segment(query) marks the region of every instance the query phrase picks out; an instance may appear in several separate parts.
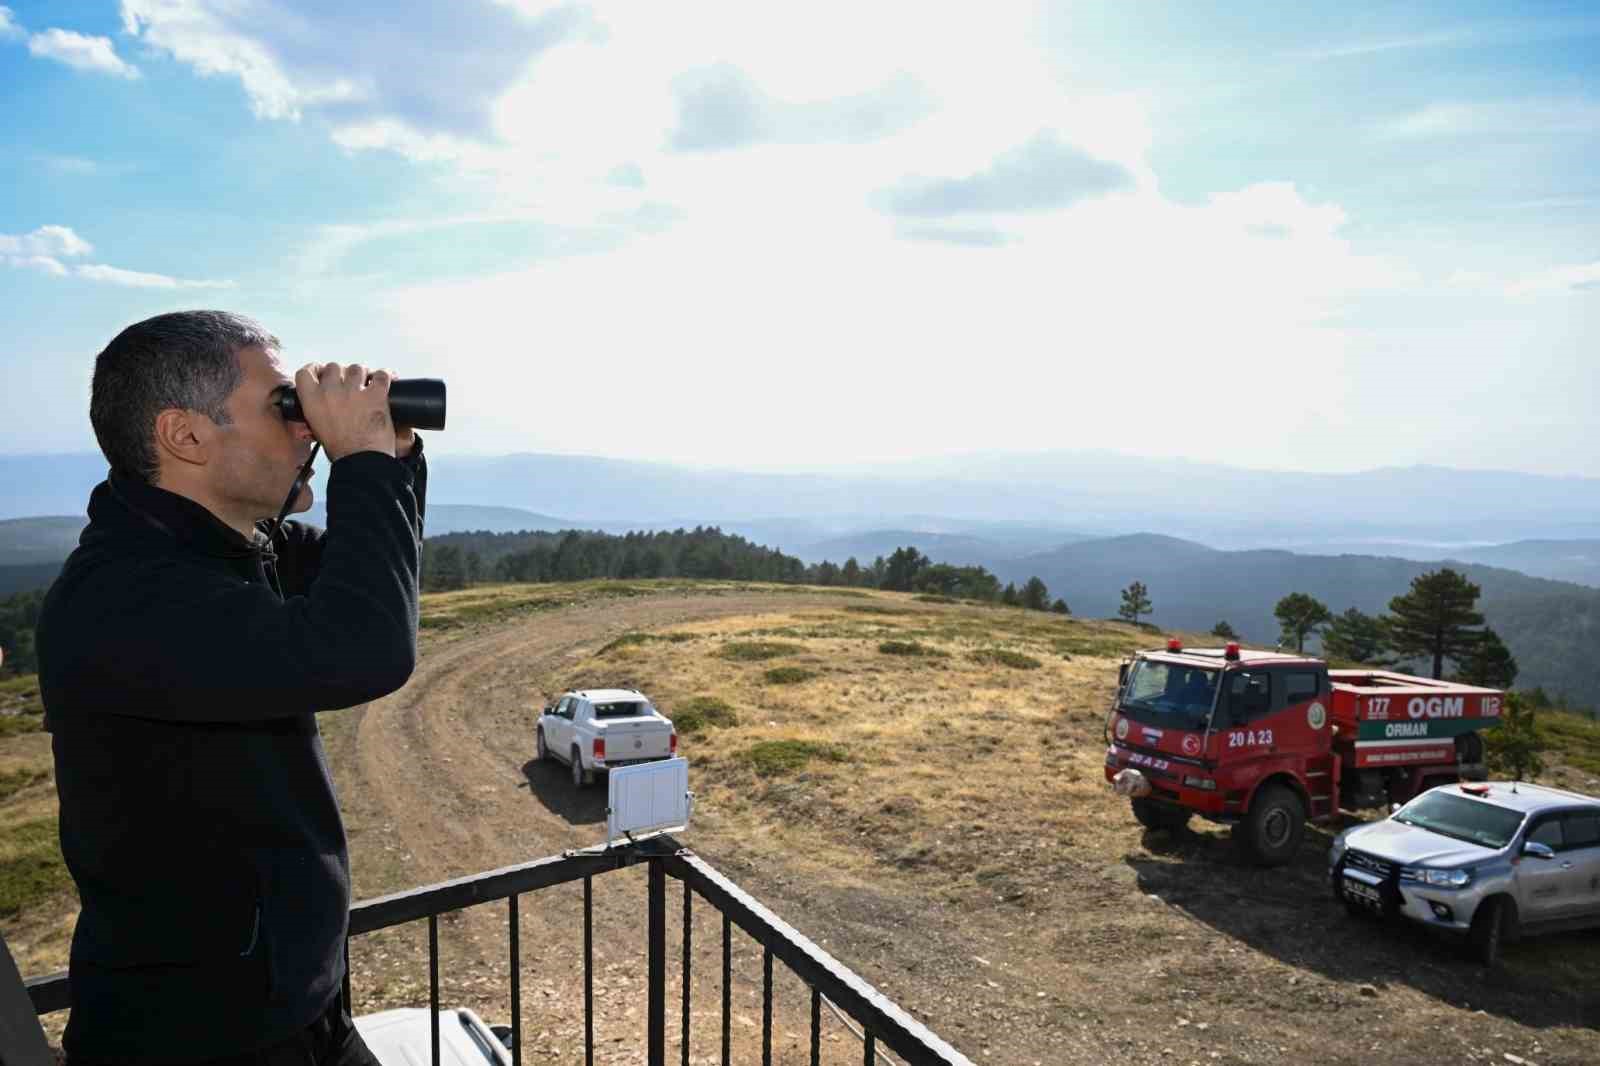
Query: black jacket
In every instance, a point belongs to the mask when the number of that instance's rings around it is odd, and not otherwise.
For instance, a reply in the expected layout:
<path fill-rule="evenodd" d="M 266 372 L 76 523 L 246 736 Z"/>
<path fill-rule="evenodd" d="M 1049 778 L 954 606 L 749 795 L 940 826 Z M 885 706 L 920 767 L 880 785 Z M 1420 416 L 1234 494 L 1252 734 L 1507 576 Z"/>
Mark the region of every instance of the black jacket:
<path fill-rule="evenodd" d="M 192 500 L 114 473 L 90 497 L 88 527 L 46 598 L 37 630 L 41 693 L 54 748 L 62 851 L 83 903 L 69 955 L 73 1007 L 63 1041 L 69 1056 L 135 1062 L 180 1062 L 249 1051 L 282 1038 L 324 1011 L 341 988 L 350 897 L 347 844 L 314 713 L 368 702 L 402 687 L 415 665 L 425 468 L 420 443 L 405 461 L 366 451 L 333 462 L 328 482 L 328 533 L 291 521 L 272 539 L 248 540 Z"/>

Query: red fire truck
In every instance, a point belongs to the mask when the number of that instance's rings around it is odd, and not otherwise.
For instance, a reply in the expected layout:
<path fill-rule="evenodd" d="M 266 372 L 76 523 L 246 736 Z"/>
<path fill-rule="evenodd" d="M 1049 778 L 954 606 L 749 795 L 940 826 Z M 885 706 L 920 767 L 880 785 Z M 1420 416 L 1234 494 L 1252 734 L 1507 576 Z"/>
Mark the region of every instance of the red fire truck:
<path fill-rule="evenodd" d="M 1495 690 L 1374 670 L 1330 670 L 1324 661 L 1298 654 L 1243 650 L 1232 642 L 1222 649 L 1186 649 L 1174 638 L 1164 650 L 1141 651 L 1123 663 L 1116 697 L 1107 724 L 1106 777 L 1119 793 L 1130 797 L 1135 818 L 1150 828 L 1181 828 L 1193 814 L 1234 826 L 1234 836 L 1247 858 L 1267 866 L 1287 863 L 1300 847 L 1306 821 L 1334 821 L 1340 808 L 1352 810 L 1401 802 L 1437 784 L 1485 778 L 1480 730 L 1498 724 L 1504 693 Z"/>

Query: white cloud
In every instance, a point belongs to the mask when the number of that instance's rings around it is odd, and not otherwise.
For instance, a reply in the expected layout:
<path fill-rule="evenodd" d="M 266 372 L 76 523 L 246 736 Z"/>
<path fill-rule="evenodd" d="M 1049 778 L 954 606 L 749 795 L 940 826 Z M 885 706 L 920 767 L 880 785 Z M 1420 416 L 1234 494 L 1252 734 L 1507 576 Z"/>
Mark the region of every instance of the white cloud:
<path fill-rule="evenodd" d="M 56 258 L 43 255 L 14 256 L 8 255 L 0 255 L 7 265 L 15 267 L 37 269 L 56 276 L 64 276 L 67 272 L 66 267 Z"/>
<path fill-rule="evenodd" d="M 1600 260 L 1589 263 L 1556 267 L 1513 282 L 1506 287 L 1506 292 L 1513 297 L 1524 297 L 1549 292 L 1592 292 L 1600 289 Z"/>
<path fill-rule="evenodd" d="M 407 360 L 440 372 L 494 376 L 498 394 L 589 395 L 598 369 L 631 387 L 607 398 L 618 416 L 609 420 L 606 453 L 725 463 L 726 440 L 739 440 L 741 463 L 796 462 L 795 440 L 811 463 L 978 448 L 1060 447 L 1067 431 L 1082 440 L 1136 431 L 1147 447 L 1187 451 L 1196 411 L 1235 410 L 1241 381 L 1258 397 L 1292 389 L 1337 410 L 1349 391 L 1340 318 L 1363 293 L 1400 283 L 1404 272 L 1356 253 L 1342 236 L 1343 211 L 1284 186 L 1254 186 L 1201 206 L 1179 206 L 1147 191 L 1073 205 L 1000 235 L 982 229 L 906 234 L 864 202 L 782 214 L 771 202 L 789 203 L 810 172 L 733 204 L 721 217 L 693 216 L 682 226 L 609 255 L 565 259 L 490 278 L 415 286 L 387 294 L 380 308 Z M 526 426 L 485 394 L 461 421 L 498 445 L 572 451 L 573 441 Z M 1206 420 L 1213 446 L 1255 450 L 1260 444 L 1258 419 Z M 545 361 L 502 360 L 490 354 L 515 350 L 530 321 L 538 321 Z M 888 394 L 918 418 L 884 420 L 879 406 Z M 826 408 L 829 423 L 853 426 L 850 434 L 816 434 L 817 410 Z M 1033 402 L 1038 418 L 985 417 Z M 1251 230 L 1265 220 L 1281 226 L 1285 235 L 1266 239 Z M 717 411 L 715 419 L 678 420 L 681 411 Z M 1221 357 L 1227 374 L 1192 371 Z"/>
<path fill-rule="evenodd" d="M 1586 98 L 1474 102 L 1440 102 L 1388 121 L 1380 126 L 1380 133 L 1395 139 L 1443 138 L 1480 135 L 1538 136 L 1591 135 L 1600 132 L 1600 103 Z"/>
<path fill-rule="evenodd" d="M 1459 29 L 1424 34 L 1358 41 L 1340 45 L 1332 45 L 1290 52 L 1290 58 L 1315 60 L 1336 59 L 1370 55 L 1399 50 L 1408 50 L 1447 47 L 1468 43 L 1476 39 L 1478 35 L 1467 29 Z"/>
<path fill-rule="evenodd" d="M 235 287 L 235 282 L 223 280 L 184 280 L 161 274 L 133 271 L 100 264 L 87 264 L 76 267 L 75 272 L 80 277 L 127 287 L 163 289 L 222 289 Z"/>
<path fill-rule="evenodd" d="M 171 289 L 192 288 L 234 288 L 233 281 L 184 280 L 165 275 L 127 270 L 102 264 L 79 264 L 69 269 L 61 260 L 80 258 L 92 252 L 93 246 L 68 227 L 47 224 L 23 235 L 0 234 L 0 260 L 13 267 L 37 269 L 54 276 L 74 275 L 90 280 L 131 287 Z"/>
<path fill-rule="evenodd" d="M 437 139 L 473 141 L 488 136 L 493 101 L 520 76 L 532 56 L 585 24 L 580 7 L 552 6 L 539 17 L 508 4 L 466 4 L 453 0 L 416 0 L 401 11 L 384 0 L 331 4 L 315 0 L 121 0 L 125 31 L 206 76 L 237 77 L 258 117 L 298 121 L 308 110 L 324 113 L 352 147 L 408 149 Z"/>
<path fill-rule="evenodd" d="M 117 55 L 110 39 L 102 36 L 88 36 L 67 30 L 52 28 L 29 37 L 28 44 L 29 52 L 36 57 L 52 59 L 78 70 L 109 74 L 128 79 L 139 78 L 139 70 L 125 62 Z"/>
<path fill-rule="evenodd" d="M 11 236 L 0 233 L 0 255 L 19 256 L 42 256 L 54 258 L 70 258 L 85 255 L 93 250 L 91 245 L 80 237 L 70 228 L 57 225 L 44 225 L 27 234 Z"/>
<path fill-rule="evenodd" d="M 0 6 L 0 40 L 12 40 L 21 39 L 26 36 L 25 31 L 14 21 L 14 14 L 8 7 Z"/>

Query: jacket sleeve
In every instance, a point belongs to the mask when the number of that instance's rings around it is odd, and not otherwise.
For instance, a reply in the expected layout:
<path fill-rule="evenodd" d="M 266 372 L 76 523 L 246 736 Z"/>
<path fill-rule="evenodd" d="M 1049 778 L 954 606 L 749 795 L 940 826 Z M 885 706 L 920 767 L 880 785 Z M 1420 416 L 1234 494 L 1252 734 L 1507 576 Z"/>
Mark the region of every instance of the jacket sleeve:
<path fill-rule="evenodd" d="M 141 570 L 120 602 L 139 605 L 101 621 L 109 627 L 95 645 L 117 649 L 81 662 L 84 683 L 118 692 L 122 704 L 103 710 L 134 716 L 177 721 L 251 721 L 352 706 L 393 692 L 404 684 L 415 665 L 419 601 L 420 509 L 412 470 L 404 461 L 365 451 L 335 461 L 329 477 L 328 531 L 318 538 L 318 570 L 306 593 L 279 599 L 271 589 L 185 562 L 162 563 Z"/>
<path fill-rule="evenodd" d="M 314 525 L 297 521 L 286 521 L 273 542 L 278 557 L 277 570 L 285 596 L 306 595 L 320 570 L 326 531 Z M 403 466 L 411 472 L 413 493 L 416 500 L 416 533 L 419 543 L 424 538 L 423 527 L 427 470 L 423 452 L 422 436 L 417 433 L 411 453 L 399 459 Z"/>

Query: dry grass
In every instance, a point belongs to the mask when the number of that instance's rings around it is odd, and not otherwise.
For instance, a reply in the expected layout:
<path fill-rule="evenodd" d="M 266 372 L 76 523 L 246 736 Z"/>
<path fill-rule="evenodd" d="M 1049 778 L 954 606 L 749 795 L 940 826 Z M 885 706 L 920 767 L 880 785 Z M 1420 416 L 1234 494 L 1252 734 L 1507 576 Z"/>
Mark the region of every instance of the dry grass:
<path fill-rule="evenodd" d="M 40 700 L 37 678 L 34 674 L 14 677 L 0 677 L 0 738 L 41 731 L 43 727 L 43 706 Z"/>
<path fill-rule="evenodd" d="M 799 604 L 794 611 L 673 627 L 698 639 L 673 644 L 633 640 L 628 661 L 629 676 L 681 724 L 682 709 L 713 692 L 724 706 L 740 708 L 736 725 L 697 730 L 683 749 L 696 771 L 697 820 L 741 825 L 756 837 L 810 847 L 833 868 L 868 876 L 886 858 L 910 873 L 936 877 L 949 898 L 991 888 L 982 855 L 993 832 L 1088 843 L 1106 830 L 1104 817 L 1084 818 L 1083 804 L 1104 805 L 1101 727 L 1117 656 L 1151 641 L 1128 626 L 966 605 L 918 603 L 909 597 L 880 595 L 881 602 L 845 605 Z M 778 667 L 785 678 L 805 675 L 804 685 L 774 685 L 773 671 L 747 673 L 738 664 L 781 655 L 795 665 Z M 1002 780 L 1009 799 L 1002 809 L 993 806 L 993 788 Z M 604 671 L 604 658 L 598 654 L 578 671 Z M 1002 744 L 1006 732 L 1029 737 L 1027 745 Z M 1079 650 L 1069 662 L 1056 649 L 1063 641 Z"/>

